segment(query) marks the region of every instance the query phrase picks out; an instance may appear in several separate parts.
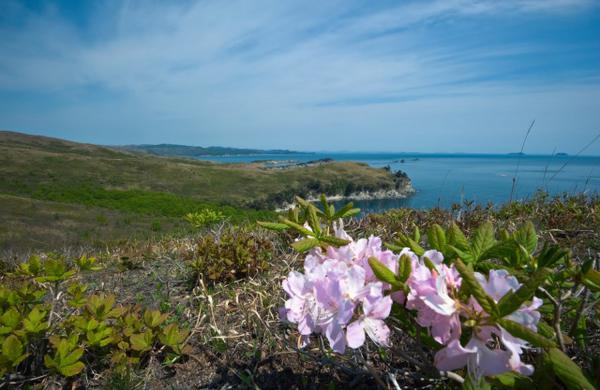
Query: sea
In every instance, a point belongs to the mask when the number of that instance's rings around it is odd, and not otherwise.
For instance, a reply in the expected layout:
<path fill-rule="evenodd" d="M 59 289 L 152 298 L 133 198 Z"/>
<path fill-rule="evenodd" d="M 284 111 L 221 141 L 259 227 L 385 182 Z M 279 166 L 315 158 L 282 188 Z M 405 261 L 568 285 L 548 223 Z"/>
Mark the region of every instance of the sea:
<path fill-rule="evenodd" d="M 456 203 L 472 202 L 479 204 L 486 205 L 490 202 L 497 206 L 511 200 L 526 200 L 532 198 L 538 190 L 543 190 L 551 195 L 572 194 L 600 194 L 600 156 L 534 155 L 511 154 L 505 155 L 477 154 L 365 153 L 335 153 L 320 152 L 316 153 L 211 156 L 201 158 L 221 163 L 234 163 L 264 160 L 286 163 L 297 163 L 325 159 L 363 162 L 377 168 L 389 166 L 392 171 L 402 170 L 408 174 L 416 191 L 412 196 L 402 199 L 368 200 L 352 201 L 364 212 L 380 212 L 388 209 L 406 207 L 425 209 L 436 207 L 448 208 Z"/>

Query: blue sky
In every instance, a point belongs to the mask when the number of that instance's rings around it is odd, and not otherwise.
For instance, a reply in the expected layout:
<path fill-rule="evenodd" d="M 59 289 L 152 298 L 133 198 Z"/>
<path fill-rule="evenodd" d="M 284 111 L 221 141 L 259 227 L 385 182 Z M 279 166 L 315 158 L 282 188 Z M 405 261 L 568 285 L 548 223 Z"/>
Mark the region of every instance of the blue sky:
<path fill-rule="evenodd" d="M 518 151 L 525 132 L 533 119 L 537 120 L 524 151 L 531 153 L 576 152 L 600 132 L 600 0 L 557 0 L 327 1 L 22 1 L 4 0 L 0 2 L 0 128 L 103 144 L 162 143 L 312 150 L 451 152 L 479 152 L 500 153 Z M 585 152 L 600 155 L 600 141 Z"/>

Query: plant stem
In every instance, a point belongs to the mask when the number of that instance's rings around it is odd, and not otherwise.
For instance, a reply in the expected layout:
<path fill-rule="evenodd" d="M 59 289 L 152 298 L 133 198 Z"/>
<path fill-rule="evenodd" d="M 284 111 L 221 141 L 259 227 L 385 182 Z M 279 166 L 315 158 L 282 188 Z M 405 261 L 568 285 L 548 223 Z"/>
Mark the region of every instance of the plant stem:
<path fill-rule="evenodd" d="M 589 289 L 588 291 L 587 286 L 584 290 L 582 299 L 578 309 L 576 313 L 576 316 L 568 334 L 572 338 L 577 329 L 579 321 L 587 303 Z"/>
<path fill-rule="evenodd" d="M 561 351 L 565 351 L 564 339 L 561 331 L 560 324 L 561 302 L 556 299 L 546 290 L 542 287 L 537 288 L 551 301 L 554 306 L 553 327 L 556 333 L 556 337 Z"/>

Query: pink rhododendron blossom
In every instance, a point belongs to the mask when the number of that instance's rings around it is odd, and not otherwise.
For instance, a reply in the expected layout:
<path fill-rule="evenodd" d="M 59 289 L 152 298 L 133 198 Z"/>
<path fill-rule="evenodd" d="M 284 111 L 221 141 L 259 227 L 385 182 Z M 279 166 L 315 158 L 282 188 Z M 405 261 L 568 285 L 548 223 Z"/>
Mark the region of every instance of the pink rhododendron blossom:
<path fill-rule="evenodd" d="M 435 355 L 434 365 L 441 370 L 453 370 L 467 367 L 471 375 L 496 375 L 510 371 L 526 375 L 532 374 L 533 366 L 521 362 L 521 355 L 528 346 L 526 342 L 512 335 L 500 326 L 488 321 L 490 317 L 473 297 L 461 300 L 459 293 L 462 280 L 455 266 L 444 264 L 443 254 L 435 250 L 427 251 L 420 257 L 406 247 L 399 254 L 383 249 L 381 238 L 372 236 L 355 241 L 345 232 L 341 221 L 333 225 L 335 236 L 351 242 L 339 248 L 312 249 L 304 260 L 304 273 L 292 271 L 282 284 L 288 298 L 280 313 L 281 318 L 297 325 L 299 333 L 299 346 L 307 345 L 311 334 L 324 334 L 334 352 L 343 353 L 346 347 L 360 348 L 368 337 L 379 346 L 389 346 L 390 330 L 384 321 L 389 315 L 394 301 L 415 312 L 417 324 L 429 330 L 432 338 L 443 346 Z M 508 293 L 516 290 L 522 285 L 505 270 L 490 270 L 487 276 L 475 272 L 475 277 L 487 294 L 497 302 Z M 404 291 L 392 291 L 389 284 L 377 280 L 368 262 L 372 256 L 396 275 L 399 268 L 399 258 L 409 256 L 411 271 Z M 535 296 L 530 303 L 524 304 L 507 318 L 535 331 L 540 318 L 538 310 L 543 301 Z M 471 338 L 463 346 L 460 341 L 463 321 L 471 321 Z"/>
<path fill-rule="evenodd" d="M 313 333 L 324 334 L 332 348 L 336 352 L 343 353 L 347 345 L 354 349 L 363 345 L 366 333 L 378 345 L 389 345 L 389 329 L 383 320 L 389 316 L 392 304 L 392 298 L 383 294 L 390 286 L 377 280 L 368 262 L 369 257 L 375 257 L 393 272 L 397 273 L 399 256 L 388 250 L 382 249 L 381 239 L 373 236 L 355 241 L 343 230 L 343 226 L 339 223 L 334 225 L 335 236 L 351 241 L 341 248 L 329 247 L 324 251 L 319 248 L 312 249 L 304 260 L 304 273 L 292 271 L 282 284 L 288 298 L 281 313 L 282 318 L 298 325 L 298 330 L 301 336 L 307 336 Z M 302 338 L 299 344 L 304 345 L 307 338 Z"/>
<path fill-rule="evenodd" d="M 383 320 L 388 317 L 392 306 L 392 301 L 389 296 L 385 297 L 374 297 L 368 296 L 362 299 L 364 313 L 355 321 L 350 324 L 347 329 L 347 337 L 348 345 L 352 348 L 358 348 L 364 344 L 365 338 L 365 332 L 377 345 L 388 346 L 389 333 L 389 329 L 385 324 Z"/>
<path fill-rule="evenodd" d="M 443 255 L 437 251 L 427 251 L 420 260 L 412 259 L 412 272 L 408 282 L 410 289 L 406 304 L 406 308 L 417 310 L 417 323 L 422 326 L 430 328 L 432 337 L 439 343 L 444 344 L 448 342 L 453 338 L 459 337 L 461 328 L 458 301 L 453 298 L 460 287 L 461 280 L 456 270 L 443 264 Z M 429 269 L 425 263 L 427 257 L 434 265 L 435 269 Z"/>
<path fill-rule="evenodd" d="M 444 348 L 437 352 L 435 359 L 436 367 L 442 370 L 451 370 L 461 368 L 467 365 L 471 371 L 485 376 L 490 375 L 497 375 L 505 372 L 512 371 L 525 375 L 531 375 L 533 371 L 533 366 L 525 364 L 520 360 L 520 356 L 527 345 L 525 341 L 515 337 L 499 326 L 484 326 L 475 328 L 472 337 L 464 348 L 456 337 L 452 339 Z M 489 296 L 497 302 L 506 294 L 511 291 L 515 291 L 521 286 L 517 279 L 505 270 L 491 270 L 487 278 L 479 273 L 475 273 L 476 278 Z M 543 302 L 538 298 L 534 297 L 531 305 L 524 305 L 516 311 L 506 317 L 533 330 L 537 330 L 537 324 L 540 318 L 540 313 L 535 311 Z M 470 307 L 481 316 L 488 316 L 474 299 L 470 298 Z M 468 310 L 460 314 L 468 318 Z"/>

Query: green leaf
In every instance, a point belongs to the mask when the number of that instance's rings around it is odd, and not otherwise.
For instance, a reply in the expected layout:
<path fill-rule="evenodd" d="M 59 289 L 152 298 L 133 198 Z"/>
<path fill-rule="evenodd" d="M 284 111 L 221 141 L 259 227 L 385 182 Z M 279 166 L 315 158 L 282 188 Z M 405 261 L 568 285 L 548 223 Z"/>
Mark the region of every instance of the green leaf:
<path fill-rule="evenodd" d="M 97 260 L 95 257 L 88 257 L 84 255 L 79 258 L 75 260 L 75 262 L 80 269 L 80 270 L 85 271 L 96 271 L 102 269 L 102 267 L 95 265 Z"/>
<path fill-rule="evenodd" d="M 471 240 L 471 247 L 473 256 L 475 261 L 478 261 L 483 253 L 492 247 L 496 242 L 494 235 L 494 229 L 492 224 L 488 221 L 481 225 L 475 232 Z"/>
<path fill-rule="evenodd" d="M 497 307 L 495 302 L 485 291 L 481 285 L 477 280 L 472 270 L 465 265 L 459 258 L 454 263 L 463 280 L 462 283 L 469 293 L 474 296 L 477 301 L 486 312 L 493 316 L 497 316 Z"/>
<path fill-rule="evenodd" d="M 314 238 L 307 238 L 299 241 L 297 241 L 291 244 L 292 247 L 297 251 L 301 253 L 305 252 L 319 245 L 320 243 L 318 239 Z"/>
<path fill-rule="evenodd" d="M 332 220 L 333 214 L 332 209 L 328 203 L 326 197 L 324 193 L 321 193 L 320 197 L 320 201 L 323 208 L 323 213 L 328 220 Z"/>
<path fill-rule="evenodd" d="M 495 259 L 502 260 L 509 260 L 507 265 L 516 266 L 517 261 L 516 254 L 519 245 L 514 239 L 509 239 L 504 241 L 500 241 L 484 252 L 479 258 L 479 260 Z"/>
<path fill-rule="evenodd" d="M 173 346 L 184 342 L 187 336 L 187 332 L 181 331 L 175 324 L 171 324 L 164 328 L 159 338 L 162 343 L 169 346 Z"/>
<path fill-rule="evenodd" d="M 67 377 L 71 377 L 79 374 L 85 367 L 85 365 L 81 362 L 77 362 L 75 363 L 70 365 L 64 366 L 60 366 L 59 371 L 63 376 Z"/>
<path fill-rule="evenodd" d="M 561 260 L 569 257 L 570 253 L 567 249 L 563 249 L 556 245 L 549 245 L 545 244 L 537 257 L 538 266 L 551 268 L 553 266 Z"/>
<path fill-rule="evenodd" d="M 413 239 L 405 235 L 399 235 L 399 237 L 396 243 L 396 244 L 401 246 L 401 248 L 406 247 L 410 248 L 413 252 L 419 256 L 422 256 L 425 252 L 425 250 Z"/>
<path fill-rule="evenodd" d="M 404 254 L 400 257 L 399 262 L 399 278 L 404 284 L 408 279 L 412 271 L 412 266 L 411 259 L 408 255 Z"/>
<path fill-rule="evenodd" d="M 144 313 L 143 317 L 144 321 L 145 324 L 150 328 L 155 328 L 161 325 L 161 324 L 165 322 L 168 317 L 168 314 L 163 314 L 158 310 L 151 310 L 147 309 Z"/>
<path fill-rule="evenodd" d="M 414 223 L 412 225 L 414 230 L 413 233 L 413 240 L 418 243 L 420 241 L 421 237 L 421 235 L 419 227 Z"/>
<path fill-rule="evenodd" d="M 297 203 L 301 206 L 305 208 L 308 208 L 310 206 L 310 202 L 309 202 L 302 198 L 298 196 L 295 197 Z"/>
<path fill-rule="evenodd" d="M 61 358 L 61 364 L 64 366 L 69 366 L 75 364 L 82 356 L 84 352 L 84 348 L 75 348 L 65 356 Z"/>
<path fill-rule="evenodd" d="M 153 338 L 151 332 L 148 331 L 143 333 L 137 334 L 130 336 L 130 342 L 132 350 L 143 352 L 151 349 L 153 344 Z"/>
<path fill-rule="evenodd" d="M 17 273 L 24 275 L 31 276 L 37 276 L 42 270 L 42 265 L 41 261 L 39 257 L 33 254 L 28 261 L 20 264 L 17 269 Z"/>
<path fill-rule="evenodd" d="M 0 323 L 1 323 L 9 329 L 14 330 L 19 324 L 21 320 L 21 317 L 18 311 L 13 307 L 12 307 L 6 311 L 0 318 Z"/>
<path fill-rule="evenodd" d="M 437 273 L 437 268 L 435 264 L 432 260 L 427 257 L 424 257 L 424 263 L 427 268 L 431 271 L 436 271 Z"/>
<path fill-rule="evenodd" d="M 33 333 L 34 334 L 39 333 L 47 329 L 48 325 L 46 318 L 46 311 L 39 310 L 39 307 L 34 307 L 27 317 L 23 321 L 23 326 L 25 330 L 29 333 Z"/>
<path fill-rule="evenodd" d="M 369 257 L 368 262 L 378 280 L 389 284 L 393 287 L 399 289 L 403 289 L 404 285 L 397 279 L 395 274 L 390 270 L 375 257 Z"/>
<path fill-rule="evenodd" d="M 8 359 L 11 363 L 14 362 L 22 356 L 24 351 L 23 349 L 23 345 L 19 339 L 19 338 L 14 335 L 9 335 L 4 341 L 2 345 L 2 355 Z"/>
<path fill-rule="evenodd" d="M 57 349 L 54 357 L 47 355 L 44 356 L 44 362 L 47 367 L 56 371 L 66 377 L 74 376 L 80 373 L 84 369 L 85 365 L 79 361 L 84 352 L 83 348 L 77 346 L 77 336 L 73 335 L 68 339 L 61 339 L 56 336 L 51 336 L 50 339 L 51 344 Z"/>
<path fill-rule="evenodd" d="M 384 247 L 394 252 L 400 252 L 405 248 L 396 244 L 390 243 L 384 243 Z"/>
<path fill-rule="evenodd" d="M 468 251 L 464 251 L 461 249 L 452 245 L 448 245 L 448 248 L 452 250 L 459 258 L 468 263 L 472 263 L 475 259 L 473 255 L 469 252 Z"/>
<path fill-rule="evenodd" d="M 293 207 L 288 210 L 288 219 L 296 223 L 299 223 L 299 211 L 298 207 Z"/>
<path fill-rule="evenodd" d="M 332 219 L 337 219 L 346 217 L 348 212 L 350 212 L 352 210 L 358 210 L 356 209 L 353 209 L 353 204 L 354 203 L 350 202 L 345 205 L 339 210 L 334 214 Z M 358 209 L 359 210 L 360 213 L 360 209 Z"/>
<path fill-rule="evenodd" d="M 257 224 L 262 227 L 270 230 L 279 231 L 284 231 L 288 229 L 290 227 L 286 224 L 280 223 L 266 222 L 258 221 Z"/>
<path fill-rule="evenodd" d="M 509 372 L 502 374 L 493 376 L 489 378 L 492 382 L 494 384 L 500 387 L 504 387 L 514 389 L 524 389 L 529 388 L 533 385 L 533 381 L 527 377 L 514 372 Z"/>
<path fill-rule="evenodd" d="M 468 250 L 469 244 L 467 239 L 464 234 L 461 230 L 456 224 L 457 223 L 452 222 L 452 223 L 448 229 L 446 234 L 447 238 L 447 242 L 454 247 L 464 251 Z"/>
<path fill-rule="evenodd" d="M 534 225 L 531 221 L 529 221 L 522 226 L 515 232 L 513 236 L 516 242 L 523 246 L 527 250 L 529 254 L 533 254 L 537 248 L 538 240 Z"/>
<path fill-rule="evenodd" d="M 447 242 L 446 235 L 444 231 L 440 225 L 434 224 L 429 228 L 428 232 L 428 240 L 429 246 L 441 252 L 446 252 L 446 246 Z"/>
<path fill-rule="evenodd" d="M 557 377 L 566 385 L 568 389 L 577 390 L 583 389 L 588 390 L 593 390 L 595 388 L 584 375 L 580 367 L 576 364 L 566 355 L 562 351 L 557 348 L 551 348 L 544 352 L 544 360 L 552 369 Z"/>
<path fill-rule="evenodd" d="M 297 223 L 293 222 L 288 219 L 281 217 L 280 218 L 281 222 L 282 222 L 292 228 L 305 235 L 306 236 L 313 236 L 316 234 L 303 226 Z"/>
<path fill-rule="evenodd" d="M 600 291 L 600 272 L 597 271 L 593 269 L 590 269 L 583 275 L 582 280 L 583 284 L 593 291 L 596 292 Z"/>
<path fill-rule="evenodd" d="M 498 319 L 497 322 L 500 325 L 512 335 L 516 337 L 524 340 L 536 347 L 549 348 L 555 347 L 556 345 L 553 341 L 548 339 L 524 326 L 516 322 L 506 319 Z"/>
<path fill-rule="evenodd" d="M 175 324 L 171 324 L 165 327 L 159 337 L 160 342 L 169 347 L 178 355 L 185 354 L 188 348 L 185 346 L 185 342 L 189 333 L 188 331 L 184 331 L 179 329 Z"/>
<path fill-rule="evenodd" d="M 542 268 L 536 271 L 527 282 L 522 285 L 517 291 L 507 293 L 499 300 L 498 305 L 499 316 L 502 317 L 509 315 L 520 308 L 522 304 L 531 299 L 534 295 L 539 286 L 541 286 L 552 272 L 550 269 Z"/>
<path fill-rule="evenodd" d="M 320 221 L 319 220 L 316 213 L 317 210 L 315 206 L 311 204 L 309 204 L 307 208 L 306 208 L 308 216 L 308 222 L 313 232 L 315 232 L 317 236 L 320 235 L 321 231 Z"/>
<path fill-rule="evenodd" d="M 543 320 L 540 320 L 537 325 L 537 327 L 538 333 L 545 337 L 549 339 L 554 339 L 556 336 L 554 329 Z"/>
<path fill-rule="evenodd" d="M 346 245 L 350 243 L 350 241 L 346 240 L 333 236 L 322 236 L 318 238 L 321 241 L 335 246 L 338 247 Z"/>
<path fill-rule="evenodd" d="M 347 211 L 343 214 L 343 218 L 348 218 L 357 215 L 361 212 L 361 209 L 359 208 L 353 208 Z"/>

